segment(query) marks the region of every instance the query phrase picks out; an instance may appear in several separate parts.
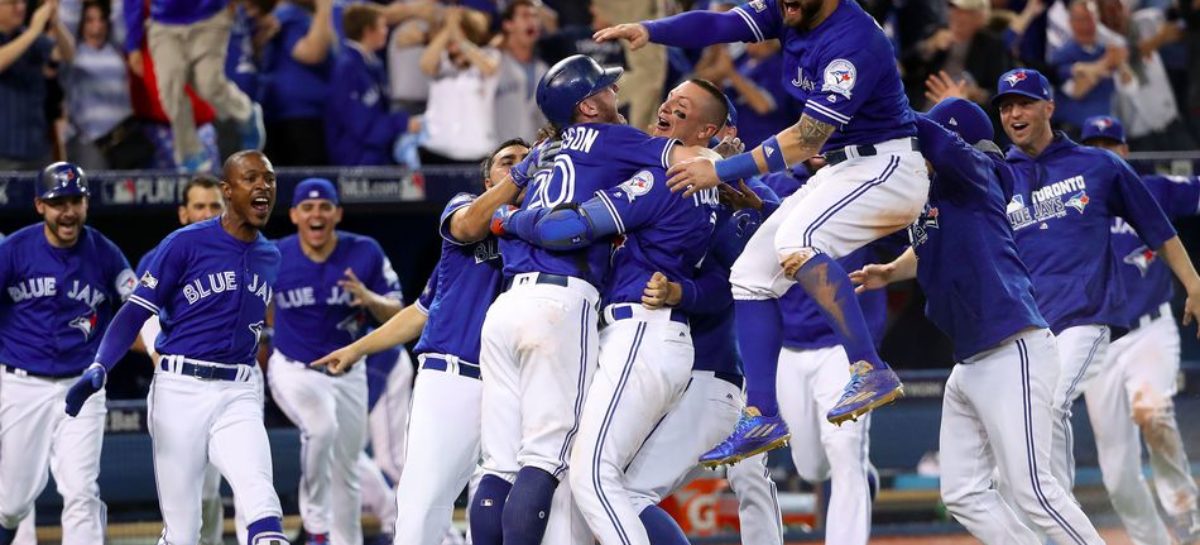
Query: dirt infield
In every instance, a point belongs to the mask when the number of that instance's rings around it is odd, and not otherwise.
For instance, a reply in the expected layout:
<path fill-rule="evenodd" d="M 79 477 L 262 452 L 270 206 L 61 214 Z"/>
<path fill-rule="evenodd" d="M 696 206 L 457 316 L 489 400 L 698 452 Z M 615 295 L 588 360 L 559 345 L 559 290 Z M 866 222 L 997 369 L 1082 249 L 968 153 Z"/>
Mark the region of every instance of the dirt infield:
<path fill-rule="evenodd" d="M 924 536 L 886 537 L 873 538 L 869 541 L 873 545 L 978 545 L 979 541 L 968 535 Z M 1134 545 L 1122 529 L 1102 529 L 1101 534 L 1108 545 Z M 821 545 L 823 541 L 792 541 L 787 545 Z"/>

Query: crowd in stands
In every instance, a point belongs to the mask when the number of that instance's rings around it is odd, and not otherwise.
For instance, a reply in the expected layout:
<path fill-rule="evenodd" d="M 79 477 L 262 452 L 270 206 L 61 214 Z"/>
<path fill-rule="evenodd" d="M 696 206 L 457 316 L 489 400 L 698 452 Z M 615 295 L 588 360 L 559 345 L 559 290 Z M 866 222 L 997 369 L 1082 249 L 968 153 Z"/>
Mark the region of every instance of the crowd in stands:
<path fill-rule="evenodd" d="M 631 124 L 644 128 L 656 122 L 658 103 L 674 82 L 694 75 L 722 84 L 737 106 L 742 140 L 750 147 L 797 120 L 801 106 L 789 95 L 779 41 L 715 46 L 697 52 L 650 47 L 631 52 L 620 44 L 593 42 L 591 33 L 608 25 L 660 17 L 691 9 L 729 10 L 745 0 L 411 0 L 378 3 L 361 0 L 0 0 L 0 171 L 40 168 L 54 159 L 68 159 L 88 169 L 168 168 L 188 172 L 212 170 L 231 151 L 263 145 L 277 166 L 427 165 L 477 162 L 499 142 L 515 137 L 533 140 L 545 122 L 536 105 L 535 86 L 550 63 L 579 52 L 628 70 L 620 85 L 625 114 Z M 1055 123 L 1075 135 L 1087 117 L 1110 113 L 1125 123 L 1133 150 L 1195 150 L 1200 124 L 1200 0 L 859 0 L 892 37 L 912 107 L 923 110 L 945 95 L 961 96 L 987 106 L 1000 75 L 1016 65 L 1037 68 L 1054 80 L 1056 98 Z"/>

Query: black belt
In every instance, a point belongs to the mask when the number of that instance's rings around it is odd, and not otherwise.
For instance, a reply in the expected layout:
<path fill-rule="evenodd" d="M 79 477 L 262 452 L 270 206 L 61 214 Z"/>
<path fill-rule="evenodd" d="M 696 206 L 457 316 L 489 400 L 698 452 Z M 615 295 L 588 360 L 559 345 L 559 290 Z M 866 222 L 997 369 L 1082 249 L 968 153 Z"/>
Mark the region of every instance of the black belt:
<path fill-rule="evenodd" d="M 6 373 L 21 377 L 31 377 L 49 379 L 55 379 L 76 378 L 81 376 L 82 372 L 77 373 L 57 374 L 42 373 L 25 370 L 9 365 L 4 365 L 4 372 Z"/>
<path fill-rule="evenodd" d="M 446 372 L 450 372 L 451 365 L 449 360 L 441 355 L 429 354 L 425 354 L 421 368 Z M 479 365 L 461 360 L 457 361 L 457 374 L 478 380 L 481 380 L 481 370 Z"/>
<path fill-rule="evenodd" d="M 180 362 L 177 374 L 205 380 L 213 380 L 238 381 L 238 369 L 235 367 L 220 367 L 194 364 L 185 360 Z M 169 363 L 165 358 L 160 358 L 159 368 L 167 372 L 173 372 Z"/>
<path fill-rule="evenodd" d="M 533 279 L 533 283 L 538 284 L 546 284 L 564 287 L 568 287 L 570 277 L 568 276 L 546 273 L 535 273 L 536 275 Z M 506 291 L 512 288 L 518 277 L 515 276 L 505 279 L 504 290 Z"/>
<path fill-rule="evenodd" d="M 744 376 L 739 374 L 715 371 L 713 376 L 716 378 L 727 382 L 733 385 L 739 389 L 742 389 L 744 385 Z"/>
<path fill-rule="evenodd" d="M 866 144 L 867 145 L 850 146 L 824 154 L 824 158 L 827 165 L 832 166 L 845 161 L 850 158 L 850 154 L 845 150 L 854 149 L 856 157 L 866 157 L 878 155 L 879 153 L 874 145 Z M 918 140 L 914 137 L 908 138 L 912 151 L 919 151 L 919 147 Z"/>

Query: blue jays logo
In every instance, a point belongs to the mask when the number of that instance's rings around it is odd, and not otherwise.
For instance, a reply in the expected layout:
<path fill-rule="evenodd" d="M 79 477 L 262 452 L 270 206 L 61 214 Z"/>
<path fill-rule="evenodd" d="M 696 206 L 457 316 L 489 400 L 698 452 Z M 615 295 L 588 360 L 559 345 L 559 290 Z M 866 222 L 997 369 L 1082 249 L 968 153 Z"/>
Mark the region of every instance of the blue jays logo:
<path fill-rule="evenodd" d="M 257 343 L 260 338 L 261 340 L 262 333 L 265 328 L 265 321 L 259 321 L 248 325 L 248 327 L 254 336 Z"/>
<path fill-rule="evenodd" d="M 1143 245 L 1131 252 L 1123 258 L 1123 263 L 1136 267 L 1142 277 L 1145 277 L 1150 267 L 1155 261 L 1157 256 L 1154 251 Z"/>
<path fill-rule="evenodd" d="M 94 309 L 85 314 L 75 318 L 68 325 L 82 332 L 85 341 L 91 339 L 95 331 L 98 320 L 98 315 Z"/>
<path fill-rule="evenodd" d="M 339 322 L 336 327 L 337 330 L 344 331 L 351 335 L 352 338 L 357 338 L 359 334 L 366 322 L 366 316 L 361 312 L 357 312 Z"/>
<path fill-rule="evenodd" d="M 832 92 L 842 96 L 848 100 L 851 98 L 851 92 L 856 83 L 856 67 L 849 61 L 845 59 L 834 59 L 825 69 L 822 88 L 822 92 Z"/>
<path fill-rule="evenodd" d="M 1004 77 L 1004 80 L 1010 87 L 1015 86 L 1020 82 L 1026 80 L 1028 76 L 1025 71 L 1015 71 Z"/>
<path fill-rule="evenodd" d="M 1064 206 L 1075 208 L 1080 214 L 1084 213 L 1084 210 L 1090 201 L 1090 199 L 1086 193 L 1086 191 L 1081 191 L 1070 197 Z"/>
<path fill-rule="evenodd" d="M 1100 117 L 1095 119 L 1092 124 L 1099 130 L 1103 131 L 1112 127 L 1113 123 L 1112 119 L 1107 117 Z"/>

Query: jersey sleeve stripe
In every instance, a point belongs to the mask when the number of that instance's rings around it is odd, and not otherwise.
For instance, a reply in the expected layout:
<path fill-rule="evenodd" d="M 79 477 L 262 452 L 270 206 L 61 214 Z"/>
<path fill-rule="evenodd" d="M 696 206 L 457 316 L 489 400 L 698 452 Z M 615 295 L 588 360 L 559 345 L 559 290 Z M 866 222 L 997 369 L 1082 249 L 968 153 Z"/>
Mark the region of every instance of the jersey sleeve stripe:
<path fill-rule="evenodd" d="M 761 30 L 753 18 L 740 6 L 738 6 L 731 10 L 742 18 L 755 36 L 757 42 L 761 42 L 764 40 L 762 31 Z"/>
<path fill-rule="evenodd" d="M 664 147 L 662 154 L 662 168 L 666 169 L 670 169 L 670 160 L 671 150 L 680 142 L 675 139 L 671 139 Z"/>
<path fill-rule="evenodd" d="M 419 299 L 415 304 L 416 309 L 423 314 L 427 316 L 429 315 L 429 309 L 425 307 L 425 306 Z"/>
<path fill-rule="evenodd" d="M 851 118 L 822 105 L 815 103 L 814 99 L 810 98 L 806 104 L 806 109 L 810 110 L 813 113 L 819 114 L 820 117 L 829 119 L 840 125 L 848 124 Z"/>
<path fill-rule="evenodd" d="M 604 205 L 612 217 L 618 230 L 618 234 L 625 235 L 625 227 L 620 215 L 608 195 L 603 191 L 598 191 L 596 194 Z"/>
<path fill-rule="evenodd" d="M 129 302 L 144 308 L 155 314 L 159 314 L 159 310 L 157 306 L 147 300 L 136 295 L 131 294 L 127 300 Z"/>

